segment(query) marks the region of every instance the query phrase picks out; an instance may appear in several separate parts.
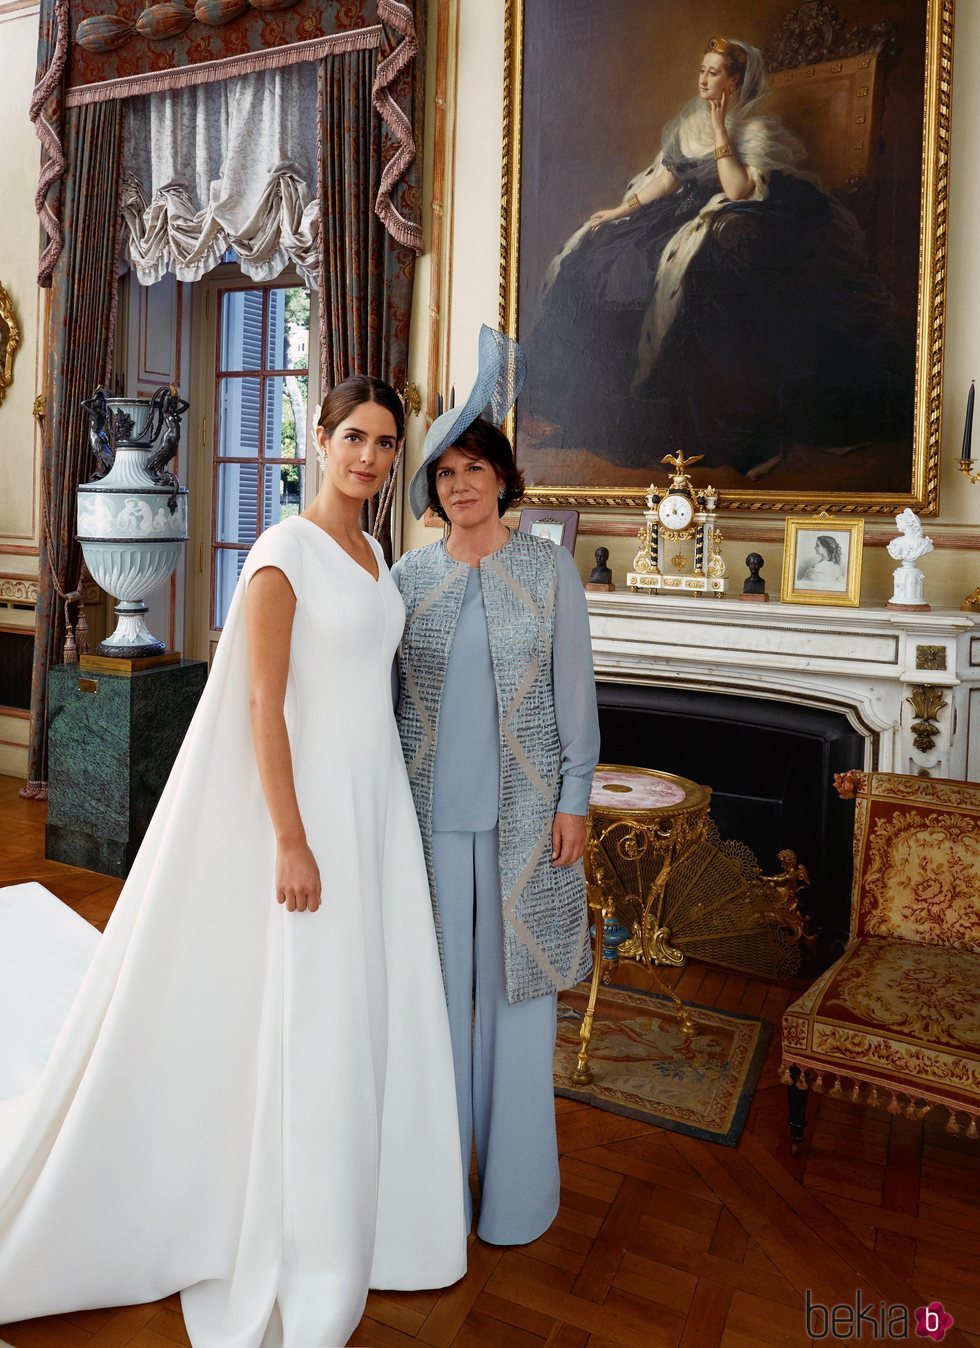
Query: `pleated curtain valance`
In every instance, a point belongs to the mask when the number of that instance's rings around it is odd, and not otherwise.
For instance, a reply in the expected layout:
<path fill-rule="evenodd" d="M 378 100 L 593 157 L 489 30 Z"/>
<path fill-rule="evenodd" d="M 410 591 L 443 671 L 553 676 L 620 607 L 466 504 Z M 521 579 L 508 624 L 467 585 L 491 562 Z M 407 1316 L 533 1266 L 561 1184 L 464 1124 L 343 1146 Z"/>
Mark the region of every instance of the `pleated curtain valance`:
<path fill-rule="evenodd" d="M 386 130 L 385 164 L 375 209 L 390 235 L 400 244 L 420 253 L 422 244 L 414 193 L 405 176 L 416 154 L 412 128 L 412 66 L 418 50 L 412 6 L 402 0 L 199 0 L 152 0 L 141 10 L 138 4 L 113 4 L 113 0 L 41 0 L 37 80 L 30 111 L 42 143 L 42 168 L 37 195 L 38 211 L 47 240 L 40 259 L 39 284 L 48 286 L 61 249 L 60 186 L 65 167 L 61 128 L 65 108 L 144 95 L 170 96 L 172 115 L 185 119 L 196 89 L 286 70 L 342 53 L 372 51 L 378 54 L 371 101 Z M 188 279 L 212 244 L 186 234 L 200 214 L 198 235 L 221 228 L 220 211 L 207 220 L 207 197 L 170 198 L 165 211 L 156 193 L 166 185 L 157 176 L 136 173 L 144 198 L 127 176 L 124 203 L 134 244 L 133 259 L 142 278 L 160 267 L 164 224 L 170 234 L 169 255 L 179 276 L 178 259 L 185 256 Z M 282 228 L 294 236 L 284 246 L 288 255 L 310 275 L 314 274 L 300 257 L 309 254 L 310 222 L 299 185 L 313 186 L 315 176 L 285 170 L 298 157 L 290 150 L 263 206 L 267 226 L 256 225 L 252 258 L 259 267 L 258 253 L 270 247 L 267 228 L 276 195 Z M 316 98 L 302 107 L 314 134 L 318 115 Z M 147 125 L 161 124 L 161 113 L 146 112 Z"/>
<path fill-rule="evenodd" d="M 313 289 L 317 286 L 320 267 L 317 141 L 318 66 L 307 62 L 284 68 L 273 68 L 225 82 L 164 90 L 124 103 L 121 199 L 129 258 L 140 283 L 150 286 L 170 270 L 182 281 L 196 281 L 217 264 L 229 247 L 235 248 L 242 270 L 258 283 L 274 279 L 290 261 Z"/>

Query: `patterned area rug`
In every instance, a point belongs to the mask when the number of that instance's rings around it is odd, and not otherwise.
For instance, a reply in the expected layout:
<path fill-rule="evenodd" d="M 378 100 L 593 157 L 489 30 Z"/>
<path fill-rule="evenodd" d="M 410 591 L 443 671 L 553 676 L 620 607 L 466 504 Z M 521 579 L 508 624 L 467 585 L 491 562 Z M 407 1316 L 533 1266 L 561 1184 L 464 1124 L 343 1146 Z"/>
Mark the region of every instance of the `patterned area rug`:
<path fill-rule="evenodd" d="M 614 986 L 601 988 L 591 1037 L 590 1060 L 595 1081 L 589 1086 L 576 1085 L 572 1078 L 578 1052 L 581 1018 L 589 994 L 577 988 L 560 996 L 554 1073 L 556 1094 L 722 1145 L 735 1146 L 743 1129 L 771 1033 L 771 1024 L 757 1017 L 736 1014 L 688 1003 L 697 1028 L 692 1038 L 681 1034 L 671 1001 L 659 994 Z"/>

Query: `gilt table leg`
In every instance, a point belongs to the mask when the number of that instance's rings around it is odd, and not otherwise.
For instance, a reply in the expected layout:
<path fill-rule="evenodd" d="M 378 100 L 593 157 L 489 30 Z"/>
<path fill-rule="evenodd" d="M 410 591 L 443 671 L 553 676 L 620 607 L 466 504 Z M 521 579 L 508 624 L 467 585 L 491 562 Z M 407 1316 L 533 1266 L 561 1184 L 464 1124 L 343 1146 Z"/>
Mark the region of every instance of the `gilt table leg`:
<path fill-rule="evenodd" d="M 594 906 L 590 904 L 593 914 L 595 929 L 594 954 L 594 965 L 589 1000 L 580 1031 L 580 1049 L 572 1080 L 579 1085 L 590 1085 L 593 1080 L 593 1075 L 589 1062 L 589 1050 L 596 1003 L 604 965 L 604 934 L 605 914 L 602 902 Z"/>

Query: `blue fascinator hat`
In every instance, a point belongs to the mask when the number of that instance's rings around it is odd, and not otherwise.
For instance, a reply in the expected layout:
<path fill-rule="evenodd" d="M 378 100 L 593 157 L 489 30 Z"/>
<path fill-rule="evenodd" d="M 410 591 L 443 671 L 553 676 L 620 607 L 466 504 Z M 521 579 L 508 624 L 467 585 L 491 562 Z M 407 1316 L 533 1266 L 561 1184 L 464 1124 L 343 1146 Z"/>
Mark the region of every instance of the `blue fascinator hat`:
<path fill-rule="evenodd" d="M 409 501 L 416 519 L 422 518 L 429 502 L 426 468 L 457 441 L 479 417 L 499 426 L 517 398 L 523 386 L 527 371 L 526 355 L 519 344 L 499 331 L 483 325 L 479 332 L 478 369 L 474 385 L 464 403 L 457 407 L 451 407 L 434 420 L 425 437 L 422 462 L 412 478 L 409 489 Z"/>

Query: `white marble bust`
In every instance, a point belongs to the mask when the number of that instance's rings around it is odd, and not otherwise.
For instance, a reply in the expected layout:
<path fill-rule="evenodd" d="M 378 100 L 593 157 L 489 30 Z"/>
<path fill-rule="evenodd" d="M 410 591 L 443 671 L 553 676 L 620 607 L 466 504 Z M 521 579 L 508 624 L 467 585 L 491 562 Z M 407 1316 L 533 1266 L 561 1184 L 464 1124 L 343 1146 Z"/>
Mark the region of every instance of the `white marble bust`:
<path fill-rule="evenodd" d="M 890 541 L 886 546 L 890 556 L 902 564 L 894 571 L 894 592 L 888 606 L 908 608 L 928 608 L 923 599 L 924 572 L 915 564 L 918 559 L 935 549 L 932 539 L 923 535 L 920 520 L 911 509 L 907 508 L 896 516 L 896 525 L 900 532 L 899 536 Z"/>

